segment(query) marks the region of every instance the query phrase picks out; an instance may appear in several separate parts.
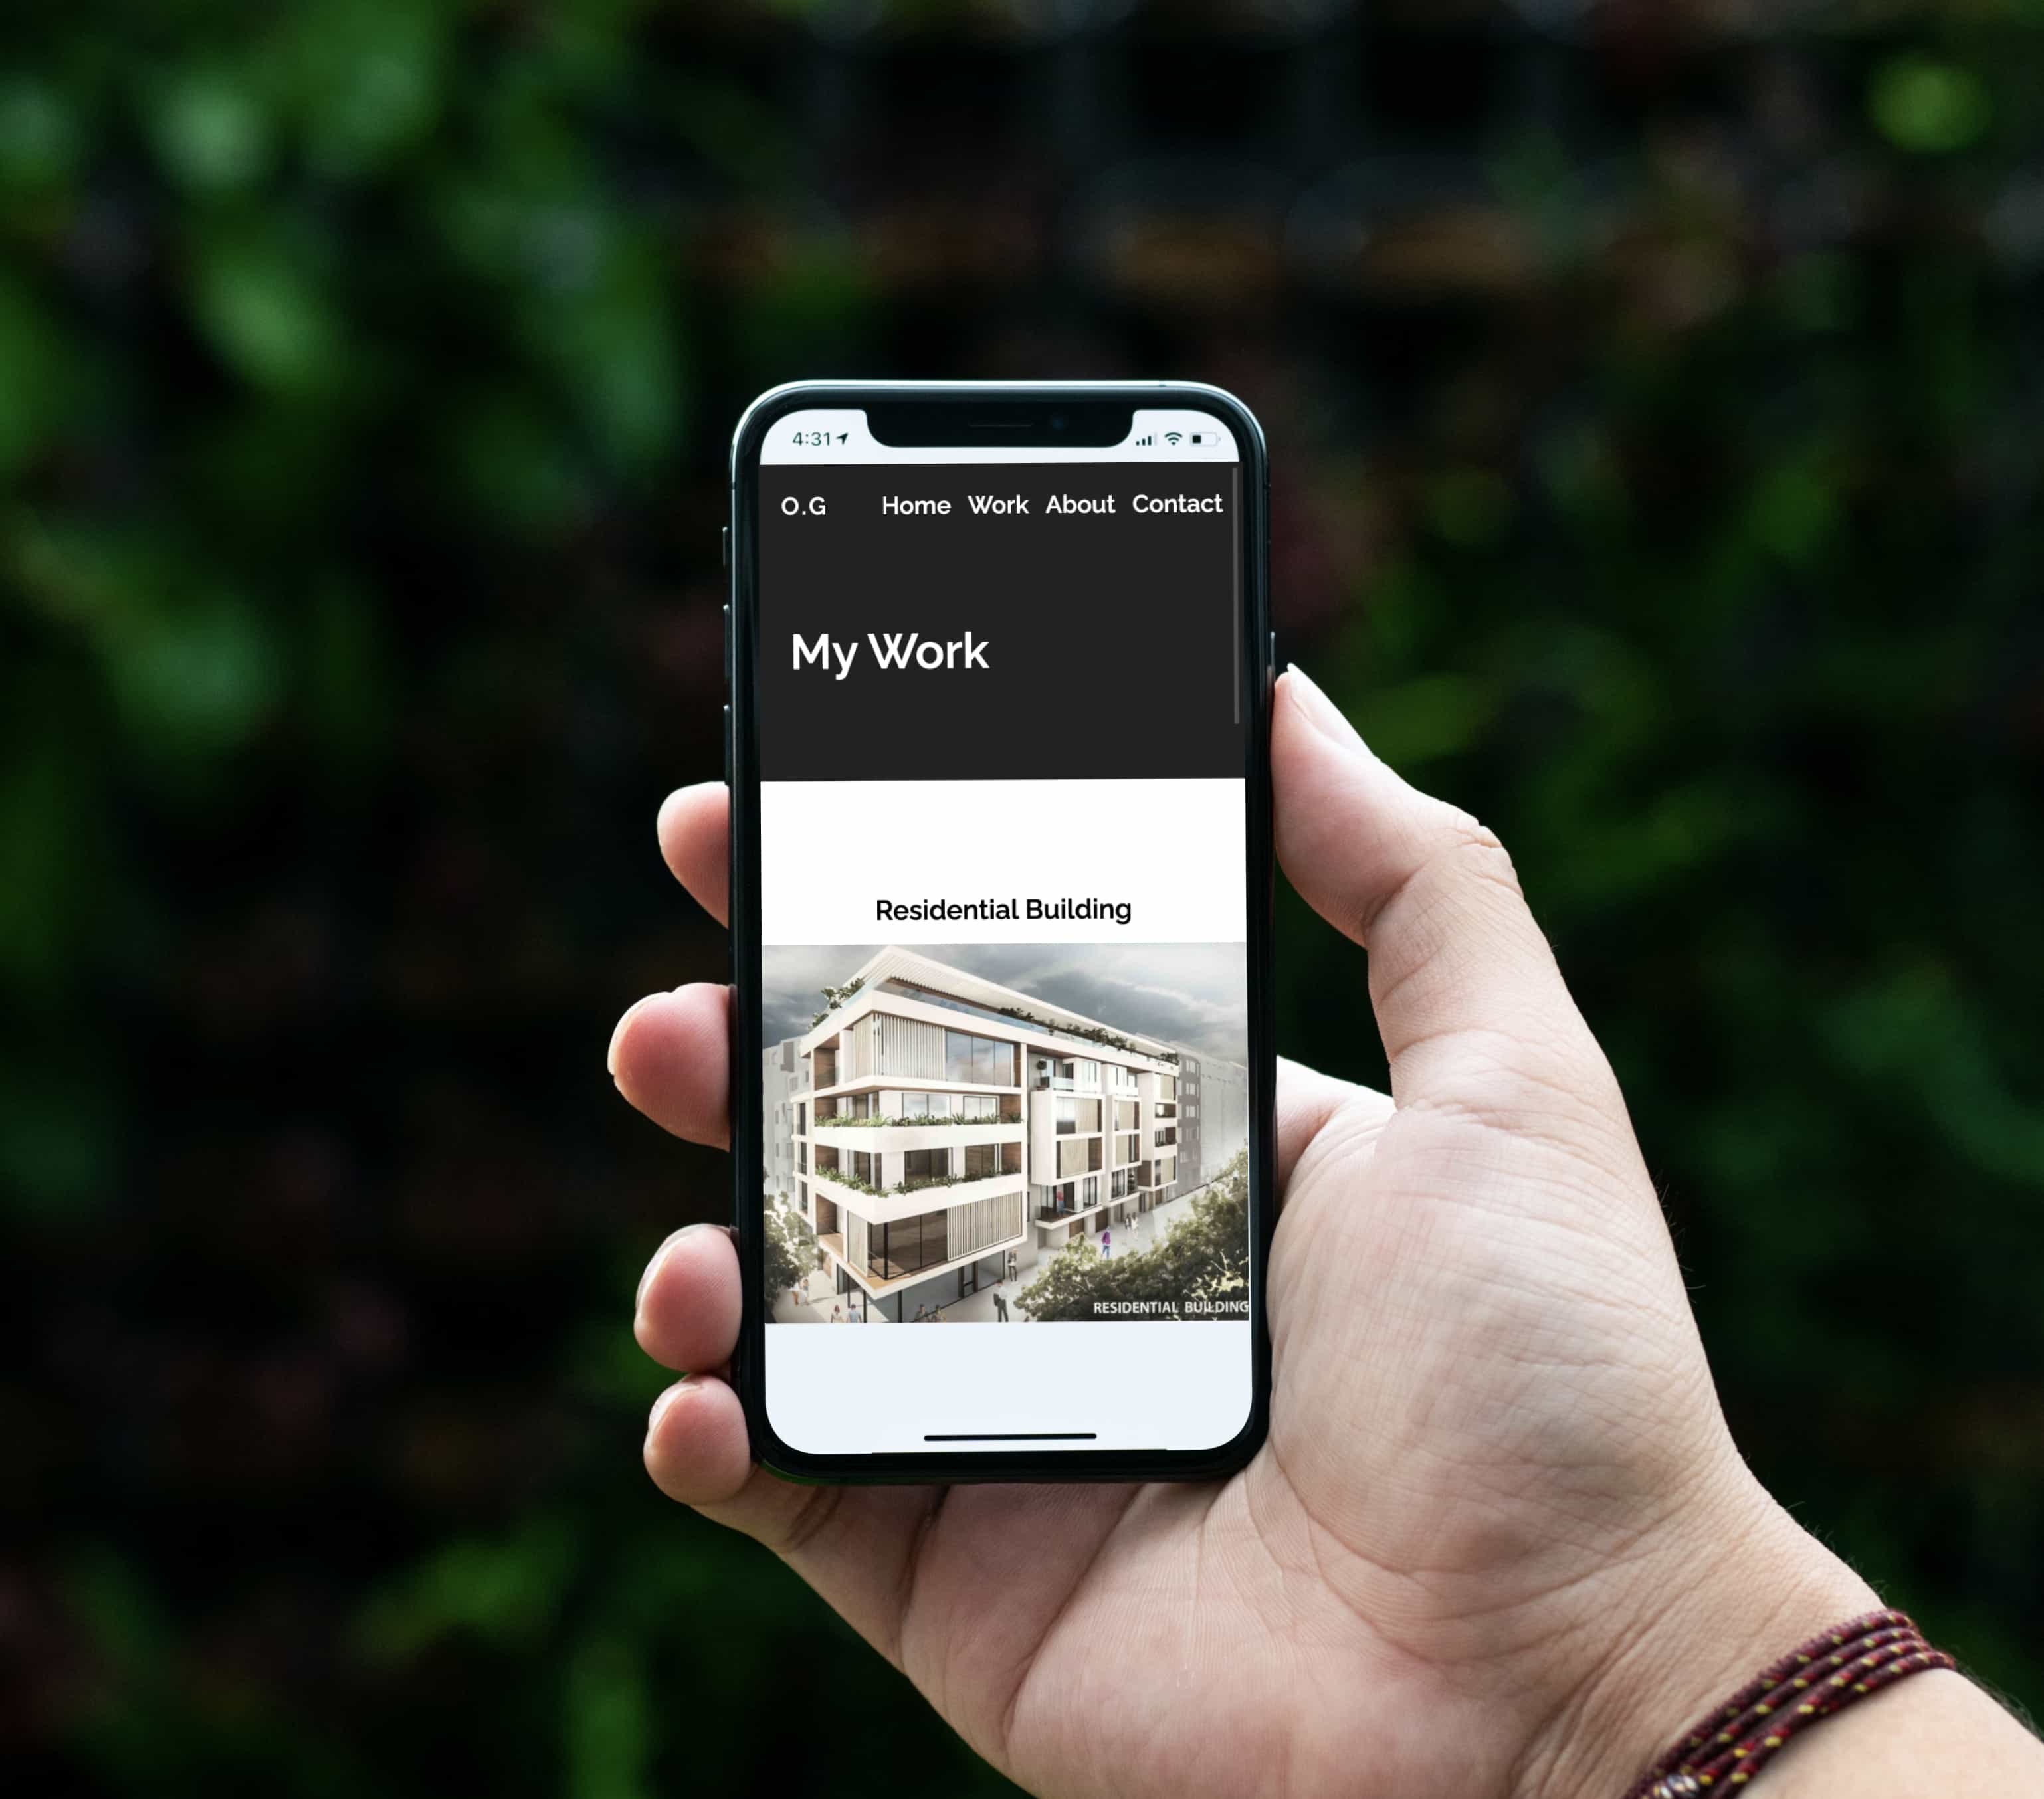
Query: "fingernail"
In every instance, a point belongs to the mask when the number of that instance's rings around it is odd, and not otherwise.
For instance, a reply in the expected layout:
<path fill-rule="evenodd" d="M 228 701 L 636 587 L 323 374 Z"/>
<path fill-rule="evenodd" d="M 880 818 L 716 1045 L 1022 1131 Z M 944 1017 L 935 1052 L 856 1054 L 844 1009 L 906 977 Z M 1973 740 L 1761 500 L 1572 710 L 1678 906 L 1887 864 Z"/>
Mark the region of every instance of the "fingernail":
<path fill-rule="evenodd" d="M 657 1398 L 650 1410 L 646 1430 L 647 1437 L 649 1440 L 657 1429 L 662 1418 L 687 1383 L 687 1376 L 684 1375 Z"/>
<path fill-rule="evenodd" d="M 674 1246 L 682 1238 L 694 1233 L 712 1227 L 701 1222 L 682 1227 L 670 1233 L 658 1247 L 643 1273 L 635 1296 L 635 1315 L 643 1302 L 644 1293 Z"/>
<path fill-rule="evenodd" d="M 613 1079 L 616 1079 L 618 1049 L 632 1018 L 645 1005 L 660 995 L 647 995 L 632 1005 L 620 1017 L 613 1030 L 607 1052 L 607 1070 Z"/>
<path fill-rule="evenodd" d="M 1362 738 L 1343 713 L 1296 662 L 1289 667 L 1285 678 L 1288 690 L 1305 719 L 1321 735 L 1345 748 L 1365 748 Z"/>

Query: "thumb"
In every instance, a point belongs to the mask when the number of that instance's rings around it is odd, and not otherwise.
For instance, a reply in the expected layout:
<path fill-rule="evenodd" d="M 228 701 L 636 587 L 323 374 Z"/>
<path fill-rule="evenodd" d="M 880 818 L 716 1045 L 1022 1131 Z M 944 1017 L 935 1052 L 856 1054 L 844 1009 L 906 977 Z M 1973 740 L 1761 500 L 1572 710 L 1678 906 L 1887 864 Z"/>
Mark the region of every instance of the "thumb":
<path fill-rule="evenodd" d="M 1272 754 L 1277 849 L 1289 878 L 1315 911 L 1369 950 L 1369 988 L 1397 1100 L 1523 1114 L 1533 1101 L 1551 1108 L 1557 1087 L 1597 1103 L 1617 1101 L 1609 1069 L 1570 997 L 1551 951 L 1525 903 L 1510 858 L 1496 838 L 1465 812 L 1413 788 L 1376 756 L 1321 690 L 1295 667 L 1278 684 L 1272 724 Z"/>

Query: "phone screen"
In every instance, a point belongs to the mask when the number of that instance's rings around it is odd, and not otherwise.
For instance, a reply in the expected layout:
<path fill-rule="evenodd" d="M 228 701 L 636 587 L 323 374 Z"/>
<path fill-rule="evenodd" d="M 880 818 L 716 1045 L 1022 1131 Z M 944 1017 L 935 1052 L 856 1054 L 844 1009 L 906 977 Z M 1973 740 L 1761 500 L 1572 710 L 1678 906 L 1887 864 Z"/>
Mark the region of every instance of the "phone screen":
<path fill-rule="evenodd" d="M 1242 447 L 1216 412 L 1137 407 L 1124 441 L 1101 448 L 897 447 L 877 441 L 861 409 L 797 411 L 774 420 L 760 442 L 757 485 L 755 682 L 765 1275 L 764 1407 L 777 1435 L 800 1452 L 836 1455 L 1044 1449 L 1205 1450 L 1236 1437 L 1252 1408 L 1251 995 Z"/>

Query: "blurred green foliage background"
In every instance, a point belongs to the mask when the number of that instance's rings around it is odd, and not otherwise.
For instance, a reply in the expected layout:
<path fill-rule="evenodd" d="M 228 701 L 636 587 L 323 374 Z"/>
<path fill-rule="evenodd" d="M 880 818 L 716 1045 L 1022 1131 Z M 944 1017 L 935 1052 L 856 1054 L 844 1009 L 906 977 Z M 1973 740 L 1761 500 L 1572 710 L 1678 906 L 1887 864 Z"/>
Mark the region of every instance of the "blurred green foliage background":
<path fill-rule="evenodd" d="M 628 1337 L 632 1283 L 663 1232 L 726 1205 L 720 1165 L 631 1116 L 601 1070 L 612 1018 L 640 992 L 720 972 L 720 944 L 659 867 L 651 823 L 665 790 L 716 770 L 724 442 L 752 392 L 799 375 L 1189 375 L 1239 391 L 1270 432 L 1281 635 L 1390 758 L 1499 828 L 1628 1087 L 1742 1444 L 1774 1489 L 1992 1683 L 2044 1701 L 2044 9 L 2034 0 L 1516 0 L 739 5 L 514 0 L 14 0 L 0 25 L 0 1170 L 10 1301 L 0 1315 L 0 1755 L 38 1793 L 628 1795 L 1001 1788 L 774 1562 L 659 1501 L 636 1467 L 642 1414 L 662 1380 Z M 1347 1030 L 1360 958 L 1285 896 L 1279 974 L 1285 1048 L 1364 1077 Z"/>

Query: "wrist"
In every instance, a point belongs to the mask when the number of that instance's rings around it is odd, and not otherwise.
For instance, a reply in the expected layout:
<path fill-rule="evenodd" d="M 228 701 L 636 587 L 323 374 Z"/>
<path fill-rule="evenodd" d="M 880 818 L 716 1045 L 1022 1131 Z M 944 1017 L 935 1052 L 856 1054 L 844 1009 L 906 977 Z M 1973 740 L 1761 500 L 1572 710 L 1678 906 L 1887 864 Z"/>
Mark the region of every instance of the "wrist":
<path fill-rule="evenodd" d="M 1622 1799 L 1658 1755 L 1695 1720 L 1773 1659 L 1815 1633 L 1880 1605 L 1872 1588 L 1800 1526 L 1738 1465 L 1726 1473 L 1722 1490 L 1701 1496 L 1653 1538 L 1604 1590 L 1585 1628 L 1588 1640 L 1583 1668 L 1522 1760 L 1513 1790 L 1520 1799 Z"/>

